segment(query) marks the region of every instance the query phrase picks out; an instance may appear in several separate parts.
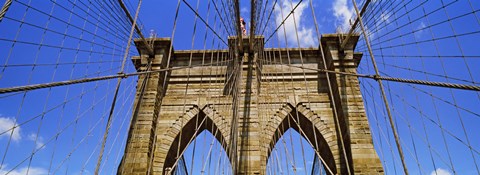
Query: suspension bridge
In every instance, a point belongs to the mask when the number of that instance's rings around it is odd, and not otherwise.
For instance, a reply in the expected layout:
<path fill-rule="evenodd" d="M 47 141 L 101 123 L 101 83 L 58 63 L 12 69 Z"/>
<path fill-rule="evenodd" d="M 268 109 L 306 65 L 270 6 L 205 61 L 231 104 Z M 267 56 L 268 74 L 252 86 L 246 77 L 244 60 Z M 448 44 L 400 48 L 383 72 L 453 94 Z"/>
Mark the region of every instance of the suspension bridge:
<path fill-rule="evenodd" d="M 4 0 L 0 15 L 0 174 L 280 174 L 428 174 L 432 175 L 479 174 L 480 148 L 480 48 L 480 2 L 471 0 L 431 0 L 409 1 L 375 0 L 250 0 L 180 0 L 176 1 L 100 0 Z"/>

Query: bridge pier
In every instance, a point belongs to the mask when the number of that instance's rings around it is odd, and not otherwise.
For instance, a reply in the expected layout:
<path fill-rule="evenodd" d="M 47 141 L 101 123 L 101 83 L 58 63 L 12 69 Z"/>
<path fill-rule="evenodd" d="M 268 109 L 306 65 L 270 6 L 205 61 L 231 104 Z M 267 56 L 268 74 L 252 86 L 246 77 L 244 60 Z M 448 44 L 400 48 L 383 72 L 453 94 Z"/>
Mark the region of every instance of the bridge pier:
<path fill-rule="evenodd" d="M 258 36 L 254 38 L 255 47 L 244 46 L 244 53 L 237 53 L 236 48 L 236 37 L 229 38 L 230 50 L 202 50 L 174 51 L 169 59 L 170 39 L 154 39 L 155 54 L 152 69 L 172 68 L 206 63 L 205 55 L 209 56 L 208 60 L 233 60 L 221 64 L 171 70 L 139 77 L 135 105 L 139 103 L 138 114 L 134 114 L 124 157 L 118 170 L 118 174 L 165 174 L 177 165 L 178 159 L 193 138 L 205 130 L 211 132 L 227 152 L 229 160 L 236 174 L 265 174 L 269 157 L 276 143 L 290 127 L 301 134 L 321 156 L 324 165 L 334 174 L 347 174 L 349 166 L 351 174 L 383 174 L 383 168 L 374 149 L 357 77 L 330 74 L 334 96 L 329 95 L 325 73 L 314 70 L 324 68 L 319 48 L 285 49 L 269 49 L 263 47 L 263 37 Z M 322 43 L 329 70 L 355 73 L 362 54 L 353 52 L 359 36 L 352 36 L 344 49 L 340 49 L 339 35 L 331 34 L 322 36 Z M 141 56 L 132 58 L 138 71 L 145 71 L 148 60 L 142 41 L 136 40 L 136 44 Z M 139 95 L 143 79 L 149 76 L 144 95 Z M 335 119 L 332 98 L 335 102 L 338 124 Z M 304 69 L 288 65 L 307 67 L 311 69 Z M 249 43 L 247 37 L 243 43 Z M 343 138 L 344 147 L 339 138 Z"/>
<path fill-rule="evenodd" d="M 238 95 L 238 116 L 234 116 L 232 117 L 238 121 L 238 136 L 239 140 L 237 142 L 238 166 L 235 168 L 237 173 L 235 174 L 263 174 L 265 171 L 267 161 L 261 146 L 263 144 L 262 135 L 262 123 L 258 111 L 259 111 L 258 107 L 261 82 L 260 61 L 263 51 L 264 38 L 260 36 L 255 37 L 253 42 L 255 46 L 251 48 L 248 44 L 249 43 L 249 38 L 243 38 L 243 54 L 238 55 L 239 61 L 238 66 L 242 67 L 235 72 L 239 77 L 239 86 L 238 93 L 232 92 L 233 96 Z M 235 53 L 237 38 L 233 37 L 229 39 L 230 51 Z"/>

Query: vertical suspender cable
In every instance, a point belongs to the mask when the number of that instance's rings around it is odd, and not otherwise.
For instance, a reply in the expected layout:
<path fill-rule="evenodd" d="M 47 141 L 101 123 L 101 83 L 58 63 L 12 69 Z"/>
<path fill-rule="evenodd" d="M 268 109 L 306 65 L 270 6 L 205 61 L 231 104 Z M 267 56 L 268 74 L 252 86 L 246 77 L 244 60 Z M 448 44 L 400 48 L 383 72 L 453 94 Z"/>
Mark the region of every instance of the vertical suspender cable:
<path fill-rule="evenodd" d="M 235 5 L 234 9 L 235 15 L 235 20 L 234 20 L 236 23 L 237 37 L 237 41 L 239 52 L 243 52 L 243 46 L 242 31 L 240 27 L 240 9 L 239 0 L 235 0 L 234 5 Z"/>
<path fill-rule="evenodd" d="M 299 49 L 299 53 L 300 61 L 301 65 L 304 66 L 303 54 L 302 53 L 300 41 L 298 34 L 297 24 L 295 14 L 292 10 L 292 14 L 294 25 L 294 27 L 297 44 Z M 309 93 L 308 82 L 307 84 L 305 69 L 302 69 L 303 76 L 307 98 L 306 97 L 309 109 L 311 106 L 311 102 L 309 97 Z M 300 143 L 302 154 L 304 168 L 306 169 L 306 162 L 304 154 L 304 149 L 303 143 L 300 138 Z M 297 124 L 299 127 L 300 134 L 303 133 L 303 129 L 301 129 L 300 125 L 300 121 L 299 114 L 298 110 L 294 110 L 296 111 Z M 315 127 L 313 123 L 312 125 L 312 130 L 315 136 Z M 291 0 L 290 1 L 290 5 L 293 10 L 293 4 Z M 296 107 L 298 108 L 300 104 L 296 102 L 295 103 Z M 349 168 L 348 161 L 347 162 L 347 169 L 349 169 Z M 307 171 L 304 171 L 305 175 L 307 174 Z M 316 136 L 314 140 L 317 145 L 316 141 Z M 296 101 L 296 97 L 294 100 Z M 306 134 L 305 137 L 307 137 Z"/>
<path fill-rule="evenodd" d="M 98 174 L 99 173 L 99 169 L 101 164 L 104 150 L 107 139 L 108 134 L 111 124 L 112 117 L 114 109 L 120 86 L 122 78 L 118 78 L 115 91 L 114 96 L 110 110 L 109 116 L 107 122 L 106 129 L 104 133 L 103 138 L 101 149 L 99 154 L 97 163 L 94 174 Z M 136 24 L 138 17 L 139 11 L 141 6 L 142 0 L 139 0 L 139 1 L 134 19 L 127 44 L 127 48 L 126 48 L 120 72 L 121 73 L 123 74 L 125 67 L 126 60 L 128 56 L 131 43 Z"/>
<path fill-rule="evenodd" d="M 383 85 L 382 81 L 381 79 L 377 79 L 381 92 L 381 93 L 385 106 L 389 119 L 392 131 L 394 136 L 398 151 L 402 164 L 404 171 L 405 174 L 407 175 L 409 174 L 407 168 L 404 158 L 403 150 L 402 150 L 399 137 L 398 132 L 395 127 L 394 121 L 392 116 L 388 102 Z M 375 75 L 379 77 L 379 71 L 377 66 L 375 60 L 371 46 L 368 39 L 368 35 L 367 35 L 363 21 L 360 13 L 355 0 L 352 0 L 354 8 L 360 24 L 366 44 L 367 45 L 370 56 L 373 66 L 375 70 Z"/>
<path fill-rule="evenodd" d="M 330 77 L 329 73 L 325 73 L 328 87 L 329 91 L 329 94 L 333 110 L 333 113 L 335 120 L 337 123 L 340 139 L 342 146 L 343 150 L 343 154 L 344 154 L 347 167 L 347 170 L 348 174 L 351 174 L 350 169 L 349 161 L 346 153 L 345 146 L 343 139 L 343 135 L 342 131 L 340 127 L 339 117 L 333 93 L 332 85 L 331 84 Z M 323 69 L 328 70 L 328 69 L 326 62 L 325 54 L 324 52 L 322 42 L 321 44 L 320 34 L 317 21 L 314 10 L 314 6 L 313 5 L 312 0 L 310 0 L 310 4 L 311 8 L 317 35 L 318 40 L 319 44 L 319 47 L 321 54 L 323 64 Z"/>
<path fill-rule="evenodd" d="M 232 158 L 232 174 L 237 174 L 237 164 L 238 160 L 237 155 L 237 150 L 238 122 L 238 109 L 239 99 L 238 101 L 239 95 L 239 86 L 241 82 L 241 76 L 242 60 L 239 60 L 239 57 L 244 55 L 238 54 L 243 52 L 243 41 L 240 26 L 240 9 L 239 0 L 234 0 L 235 21 L 234 19 L 237 32 L 237 40 L 238 46 L 233 49 L 237 52 L 233 56 L 235 57 L 233 62 L 234 72 L 232 72 L 235 79 L 233 80 L 232 85 L 234 89 L 232 95 L 233 93 L 233 101 L 232 105 L 233 115 L 231 123 L 230 144 L 230 154 Z"/>

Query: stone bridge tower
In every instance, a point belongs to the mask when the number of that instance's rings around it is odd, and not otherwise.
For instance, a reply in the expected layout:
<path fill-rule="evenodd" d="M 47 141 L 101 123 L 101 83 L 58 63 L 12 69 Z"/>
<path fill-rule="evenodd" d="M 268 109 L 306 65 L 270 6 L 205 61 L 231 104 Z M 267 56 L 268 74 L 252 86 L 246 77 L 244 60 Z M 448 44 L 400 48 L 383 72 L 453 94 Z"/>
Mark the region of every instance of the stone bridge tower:
<path fill-rule="evenodd" d="M 263 37 L 256 36 L 253 48 L 243 46 L 244 54 L 238 54 L 235 37 L 229 38 L 230 50 L 189 50 L 185 51 L 173 50 L 169 52 L 171 41 L 167 38 L 157 38 L 152 41 L 155 55 L 147 55 L 144 44 L 139 40 L 134 41 L 141 56 L 131 58 L 138 72 L 147 70 L 149 57 L 151 61 L 151 70 L 169 69 L 160 73 L 144 74 L 139 76 L 134 107 L 136 112 L 133 116 L 124 156 L 118 170 L 118 174 L 167 174 L 175 163 L 178 155 L 182 153 L 190 141 L 203 130 L 207 130 L 214 134 L 227 152 L 236 174 L 265 174 L 268 157 L 274 145 L 287 129 L 292 128 L 302 134 L 313 146 L 324 161 L 324 165 L 335 174 L 373 174 L 383 174 L 383 168 L 374 149 L 357 77 L 329 74 L 333 95 L 330 96 L 325 73 L 315 70 L 323 68 L 322 56 L 319 48 L 285 49 L 263 48 Z M 341 35 L 333 34 L 325 34 L 321 40 L 328 70 L 355 73 L 363 53 L 353 53 L 359 36 L 353 36 L 344 49 L 339 49 Z M 216 64 L 186 68 L 187 66 L 205 64 L 211 62 Z M 249 39 L 244 39 L 242 43 L 249 43 Z M 141 87 L 143 81 L 146 88 Z"/>

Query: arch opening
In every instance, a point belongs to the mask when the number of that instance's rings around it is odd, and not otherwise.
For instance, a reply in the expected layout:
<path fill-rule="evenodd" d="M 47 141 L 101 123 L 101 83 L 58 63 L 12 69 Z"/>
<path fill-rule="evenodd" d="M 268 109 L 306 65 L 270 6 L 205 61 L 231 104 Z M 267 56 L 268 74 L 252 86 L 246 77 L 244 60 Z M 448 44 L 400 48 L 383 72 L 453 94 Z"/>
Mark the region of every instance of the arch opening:
<path fill-rule="evenodd" d="M 164 174 L 170 172 L 173 174 L 184 174 L 181 172 L 187 172 L 187 174 L 205 172 L 213 172 L 211 173 L 220 172 L 231 171 L 231 160 L 227 153 L 227 147 L 225 138 L 223 134 L 219 129 L 210 116 L 206 115 L 203 111 L 200 111 L 183 126 L 181 132 L 178 133 L 174 140 L 169 146 L 170 147 L 166 157 L 163 169 Z"/>
<path fill-rule="evenodd" d="M 312 173 L 313 163 L 317 161 L 315 171 L 327 174 L 337 174 L 337 169 L 335 159 L 332 151 L 324 136 L 312 122 L 301 113 L 297 111 L 292 106 L 288 114 L 283 119 L 281 123 L 276 126 L 276 129 L 271 139 L 269 149 L 267 155 L 268 157 L 267 162 L 267 174 L 272 174 L 268 169 L 271 166 L 278 166 L 278 160 L 281 156 L 274 152 L 279 150 L 279 148 L 283 149 L 283 159 L 287 158 L 288 150 L 294 151 L 297 156 L 302 156 L 302 161 L 309 162 L 309 169 L 304 169 Z M 292 171 L 293 159 L 289 162 L 289 171 Z M 287 141 L 295 143 L 288 145 Z M 300 162 L 302 166 L 306 163 Z M 273 164 L 277 161 L 277 165 Z M 284 162 L 282 166 L 286 166 Z"/>
<path fill-rule="evenodd" d="M 298 132 L 292 128 L 289 128 L 279 139 L 272 150 L 270 155 L 268 159 L 266 173 L 267 175 L 282 174 L 304 174 L 326 175 L 327 173 L 320 158 L 316 154 L 314 149 L 310 145 L 306 139 Z"/>

